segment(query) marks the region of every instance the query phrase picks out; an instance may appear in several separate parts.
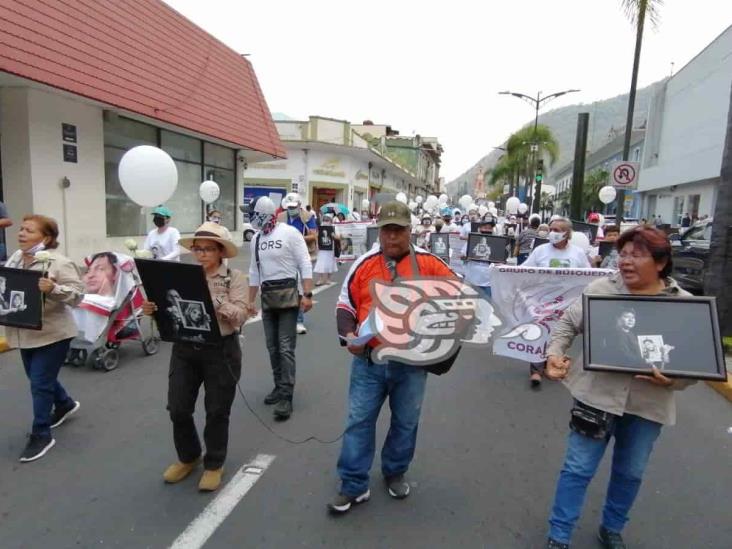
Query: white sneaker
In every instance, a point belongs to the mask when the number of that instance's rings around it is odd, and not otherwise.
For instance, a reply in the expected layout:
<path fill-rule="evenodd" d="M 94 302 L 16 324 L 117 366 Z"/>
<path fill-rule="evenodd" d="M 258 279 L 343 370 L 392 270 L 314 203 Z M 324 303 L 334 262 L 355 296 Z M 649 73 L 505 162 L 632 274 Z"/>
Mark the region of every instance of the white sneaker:
<path fill-rule="evenodd" d="M 302 335 L 307 333 L 307 329 L 303 323 L 297 323 L 296 332 L 298 335 Z"/>

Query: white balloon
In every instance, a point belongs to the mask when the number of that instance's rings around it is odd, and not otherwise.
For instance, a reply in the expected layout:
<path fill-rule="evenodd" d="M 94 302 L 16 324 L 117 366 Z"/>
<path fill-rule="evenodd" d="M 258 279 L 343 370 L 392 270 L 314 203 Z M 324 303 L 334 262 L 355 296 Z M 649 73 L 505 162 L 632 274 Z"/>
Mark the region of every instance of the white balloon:
<path fill-rule="evenodd" d="M 412 210 L 416 209 L 418 205 L 416 201 L 413 200 L 408 203 L 408 206 L 411 211 Z"/>
<path fill-rule="evenodd" d="M 119 163 L 118 174 L 121 186 L 130 200 L 141 206 L 152 207 L 165 203 L 175 192 L 178 182 L 178 173 L 174 162 L 168 154 L 159 148 L 147 145 L 143 145 L 132 148 L 125 153 Z"/>
<path fill-rule="evenodd" d="M 493 207 L 494 208 L 489 208 L 489 214 L 490 212 L 493 216 L 497 216 L 498 215 L 498 211 L 497 208 Z"/>
<path fill-rule="evenodd" d="M 361 205 L 362 209 L 367 210 L 370 206 L 370 201 L 367 199 L 362 199 Z"/>
<path fill-rule="evenodd" d="M 489 209 L 494 208 L 495 208 L 495 203 L 493 201 L 489 201 L 487 205 Z"/>
<path fill-rule="evenodd" d="M 516 214 L 518 210 L 520 204 L 520 200 L 516 197 L 509 197 L 506 202 L 506 209 L 509 214 Z"/>
<path fill-rule="evenodd" d="M 478 212 L 481 217 L 482 217 L 489 212 L 489 209 L 484 205 L 482 205 L 478 207 Z"/>
<path fill-rule="evenodd" d="M 609 204 L 615 200 L 617 193 L 615 188 L 611 186 L 604 186 L 598 191 L 598 196 L 601 202 L 605 204 Z"/>
<path fill-rule="evenodd" d="M 206 181 L 202 182 L 199 188 L 199 194 L 204 203 L 208 204 L 212 203 L 218 199 L 220 195 L 220 187 L 215 181 L 211 180 Z"/>
<path fill-rule="evenodd" d="M 523 203 L 520 203 L 517 208 L 518 212 L 521 214 L 523 214 L 527 212 L 528 211 L 528 207 L 527 204 Z"/>
<path fill-rule="evenodd" d="M 464 195 L 459 198 L 459 203 L 463 208 L 464 209 L 468 209 L 473 200 L 471 196 L 467 194 Z"/>
<path fill-rule="evenodd" d="M 584 252 L 588 252 L 591 247 L 590 242 L 587 236 L 582 232 L 577 231 L 573 231 L 570 241 L 573 245 L 580 247 Z"/>
<path fill-rule="evenodd" d="M 398 192 L 396 196 L 396 200 L 405 204 L 407 204 L 407 197 L 405 193 L 401 192 Z"/>
<path fill-rule="evenodd" d="M 415 199 L 418 204 L 421 204 L 424 200 L 425 199 L 421 196 L 417 196 L 416 199 Z"/>
<path fill-rule="evenodd" d="M 439 200 L 437 196 L 433 195 L 429 195 L 425 201 L 424 203 L 424 207 L 431 210 L 432 209 L 436 206 L 438 205 Z"/>
<path fill-rule="evenodd" d="M 448 195 L 447 195 L 443 193 L 443 194 L 440 195 L 438 200 L 439 204 L 443 205 L 447 204 L 449 198 Z"/>

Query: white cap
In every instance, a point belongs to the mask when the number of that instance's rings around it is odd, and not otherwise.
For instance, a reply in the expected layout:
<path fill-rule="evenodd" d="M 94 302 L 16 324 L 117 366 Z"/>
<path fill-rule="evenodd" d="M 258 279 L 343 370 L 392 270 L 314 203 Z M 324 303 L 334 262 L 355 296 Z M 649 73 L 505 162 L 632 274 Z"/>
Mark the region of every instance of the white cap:
<path fill-rule="evenodd" d="M 288 193 L 282 201 L 282 208 L 288 208 L 297 207 L 301 205 L 301 200 L 300 196 L 296 193 Z"/>
<path fill-rule="evenodd" d="M 269 215 L 274 215 L 276 208 L 274 202 L 270 198 L 266 196 L 260 196 L 256 201 L 254 208 L 254 212 Z"/>

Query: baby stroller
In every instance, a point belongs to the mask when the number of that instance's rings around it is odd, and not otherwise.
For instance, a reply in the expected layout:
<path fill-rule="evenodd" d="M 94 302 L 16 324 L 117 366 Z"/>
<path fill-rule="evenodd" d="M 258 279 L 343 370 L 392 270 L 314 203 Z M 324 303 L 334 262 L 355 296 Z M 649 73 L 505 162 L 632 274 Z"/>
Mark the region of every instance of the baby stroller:
<path fill-rule="evenodd" d="M 96 369 L 110 371 L 116 369 L 119 363 L 119 348 L 124 341 L 140 341 L 145 355 L 157 354 L 160 338 L 156 335 L 152 319 L 144 319 L 141 307 L 144 300 L 140 288 L 141 284 L 134 268 L 134 261 L 127 255 L 108 252 L 86 258 L 85 262 L 89 270 L 84 279 L 88 291 L 81 304 L 73 311 L 79 333 L 77 337 L 72 340 L 65 364 L 78 367 L 88 364 Z"/>

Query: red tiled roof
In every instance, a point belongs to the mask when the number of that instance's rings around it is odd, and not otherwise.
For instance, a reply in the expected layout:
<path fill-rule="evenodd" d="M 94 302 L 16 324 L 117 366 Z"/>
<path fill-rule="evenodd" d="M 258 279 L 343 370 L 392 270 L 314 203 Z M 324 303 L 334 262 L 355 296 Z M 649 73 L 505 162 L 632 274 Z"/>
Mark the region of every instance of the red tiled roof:
<path fill-rule="evenodd" d="M 0 0 L 0 70 L 45 84 L 104 103 L 251 149 L 280 157 L 286 156 L 252 66 L 248 61 L 159 0 Z"/>

